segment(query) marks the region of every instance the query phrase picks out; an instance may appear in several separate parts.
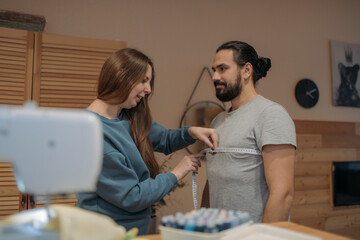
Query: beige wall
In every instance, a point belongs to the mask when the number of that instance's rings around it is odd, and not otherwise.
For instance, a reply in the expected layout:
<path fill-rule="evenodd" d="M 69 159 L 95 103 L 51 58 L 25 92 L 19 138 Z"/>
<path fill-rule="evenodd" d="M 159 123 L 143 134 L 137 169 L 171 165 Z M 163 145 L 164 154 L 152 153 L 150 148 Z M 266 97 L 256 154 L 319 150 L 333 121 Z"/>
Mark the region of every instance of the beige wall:
<path fill-rule="evenodd" d="M 256 0 L 252 1 L 230 0 L 126 0 L 0 0 L 0 8 L 45 16 L 47 23 L 44 32 L 48 33 L 95 38 L 128 41 L 128 46 L 138 48 L 151 56 L 155 64 L 157 75 L 155 92 L 151 105 L 154 119 L 166 126 L 172 128 L 176 128 L 188 98 L 203 67 L 210 66 L 217 46 L 225 41 L 232 40 L 243 40 L 253 45 L 260 55 L 271 58 L 273 65 L 266 78 L 260 81 L 258 92 L 264 96 L 282 104 L 294 119 L 303 120 L 348 121 L 360 121 L 360 108 L 340 107 L 332 106 L 330 50 L 329 40 L 336 40 L 360 45 L 360 33 L 359 29 L 360 17 L 360 0 L 305 0 L 301 1 L 281 0 Z M 297 81 L 302 78 L 311 78 L 317 83 L 320 90 L 320 101 L 313 109 L 302 109 L 296 102 L 294 95 L 294 89 Z M 177 191 L 171 199 L 172 207 L 163 209 L 164 214 L 191 209 L 192 205 L 190 187 Z M 209 77 L 205 75 L 193 100 L 213 100 L 213 90 Z M 205 168 L 202 168 L 199 187 L 202 188 L 205 178 Z M 185 152 L 180 152 L 176 155 L 178 159 Z M 360 79 L 357 86 L 360 90 Z M 190 184 L 190 177 L 186 180 Z"/>

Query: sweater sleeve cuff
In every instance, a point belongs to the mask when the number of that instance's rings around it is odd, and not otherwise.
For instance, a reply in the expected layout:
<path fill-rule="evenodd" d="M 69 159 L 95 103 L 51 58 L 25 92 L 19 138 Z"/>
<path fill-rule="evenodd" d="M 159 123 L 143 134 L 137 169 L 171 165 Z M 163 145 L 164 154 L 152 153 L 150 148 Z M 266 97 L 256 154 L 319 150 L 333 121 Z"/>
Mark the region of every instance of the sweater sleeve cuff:
<path fill-rule="evenodd" d="M 176 184 L 178 181 L 177 177 L 175 176 L 176 175 L 170 172 L 166 172 L 168 173 L 164 173 L 168 176 L 169 179 L 172 183 L 172 185 Z"/>
<path fill-rule="evenodd" d="M 192 144 L 196 142 L 196 139 L 193 139 L 189 133 L 189 130 L 190 126 L 186 126 L 182 128 L 183 132 L 183 136 L 184 140 L 190 144 Z"/>

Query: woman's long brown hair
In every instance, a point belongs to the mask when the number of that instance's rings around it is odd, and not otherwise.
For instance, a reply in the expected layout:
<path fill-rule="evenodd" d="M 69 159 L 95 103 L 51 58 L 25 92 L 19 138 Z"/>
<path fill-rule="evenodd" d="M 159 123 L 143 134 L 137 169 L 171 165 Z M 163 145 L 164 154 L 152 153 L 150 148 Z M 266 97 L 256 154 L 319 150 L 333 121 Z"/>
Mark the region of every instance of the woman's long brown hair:
<path fill-rule="evenodd" d="M 134 86 L 143 80 L 148 66 L 152 67 L 152 78 L 150 84 L 153 90 L 154 78 L 155 77 L 153 64 L 149 58 L 144 54 L 134 49 L 129 48 L 125 48 L 114 53 L 107 59 L 103 66 L 99 77 L 98 90 L 98 94 L 97 98 L 102 100 L 109 104 L 118 104 L 124 102 L 128 97 Z M 155 158 L 153 147 L 148 136 L 152 122 L 151 112 L 148 103 L 149 95 L 146 95 L 134 108 L 122 110 L 127 118 L 130 126 L 132 137 L 142 157 L 150 172 L 150 175 L 153 179 L 159 172 L 159 166 Z"/>

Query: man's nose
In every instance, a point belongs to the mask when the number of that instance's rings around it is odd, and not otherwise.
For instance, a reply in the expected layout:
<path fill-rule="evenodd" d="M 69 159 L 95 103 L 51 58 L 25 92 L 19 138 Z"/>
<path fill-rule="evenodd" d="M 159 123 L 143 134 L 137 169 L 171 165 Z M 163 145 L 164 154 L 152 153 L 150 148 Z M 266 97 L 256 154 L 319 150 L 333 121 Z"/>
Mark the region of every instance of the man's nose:
<path fill-rule="evenodd" d="M 220 80 L 220 75 L 216 72 L 215 71 L 212 77 L 212 81 Z"/>

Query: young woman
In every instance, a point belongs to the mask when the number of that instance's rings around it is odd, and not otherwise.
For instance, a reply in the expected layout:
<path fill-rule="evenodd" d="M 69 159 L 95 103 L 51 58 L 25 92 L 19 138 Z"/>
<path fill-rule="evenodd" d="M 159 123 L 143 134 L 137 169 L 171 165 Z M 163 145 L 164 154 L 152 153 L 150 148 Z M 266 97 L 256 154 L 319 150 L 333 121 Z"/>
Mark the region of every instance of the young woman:
<path fill-rule="evenodd" d="M 134 49 L 126 48 L 116 52 L 106 60 L 102 68 L 99 78 L 97 98 L 86 109 L 98 115 L 102 122 L 104 137 L 104 152 L 102 169 L 98 179 L 96 192 L 78 193 L 78 206 L 88 210 L 108 215 L 128 230 L 137 226 L 140 235 L 146 234 L 150 218 L 150 206 L 166 195 L 172 188 L 175 183 L 184 177 L 190 172 L 197 172 L 200 163 L 197 159 L 201 154 L 185 156 L 171 172 L 159 173 L 159 167 L 154 155 L 154 151 L 162 152 L 168 154 L 194 143 L 197 138 L 212 148 L 217 146 L 217 135 L 214 129 L 195 127 L 185 127 L 178 129 L 166 129 L 152 120 L 148 103 L 148 99 L 154 85 L 154 68 L 150 59 L 142 53 Z"/>

